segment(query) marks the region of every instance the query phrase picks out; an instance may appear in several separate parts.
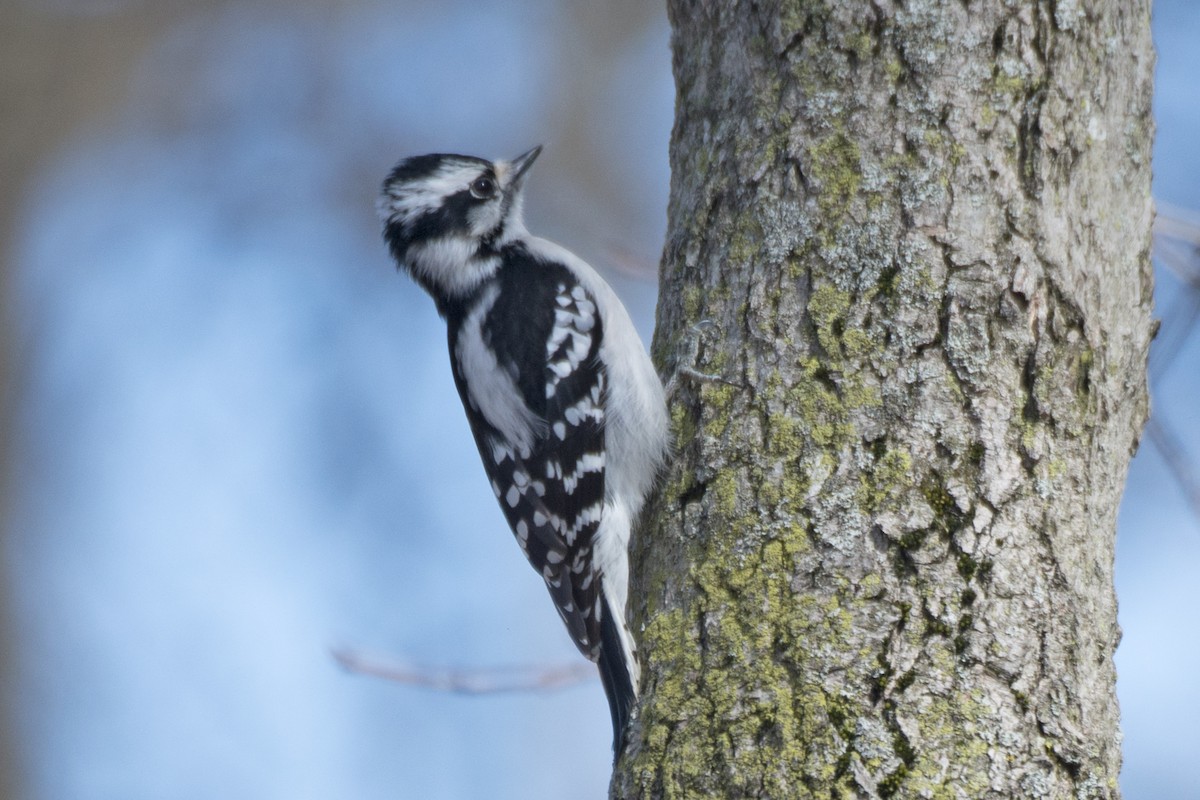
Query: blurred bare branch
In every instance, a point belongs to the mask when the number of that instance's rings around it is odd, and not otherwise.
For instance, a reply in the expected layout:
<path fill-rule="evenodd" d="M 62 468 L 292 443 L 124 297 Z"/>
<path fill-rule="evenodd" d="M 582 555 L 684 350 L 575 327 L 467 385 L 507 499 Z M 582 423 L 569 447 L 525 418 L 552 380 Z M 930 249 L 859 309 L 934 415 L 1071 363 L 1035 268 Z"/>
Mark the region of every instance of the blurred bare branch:
<path fill-rule="evenodd" d="M 1164 236 L 1190 243 L 1195 246 L 1200 246 L 1200 212 L 1179 207 L 1159 201 L 1156 205 L 1156 217 L 1153 229 L 1156 239 Z M 1200 265 L 1192 264 L 1191 275 L 1200 275 Z"/>
<path fill-rule="evenodd" d="M 1181 447 L 1179 437 L 1166 426 L 1161 413 L 1156 413 L 1149 420 L 1146 427 L 1146 433 L 1165 460 L 1171 473 L 1179 484 L 1194 515 L 1200 520 L 1200 481 L 1191 461 Z"/>
<path fill-rule="evenodd" d="M 622 275 L 647 282 L 653 282 L 657 280 L 658 270 L 658 264 L 656 260 L 625 246 L 614 242 L 609 244 L 606 249 L 609 264 Z"/>
<path fill-rule="evenodd" d="M 473 695 L 556 690 L 576 685 L 595 678 L 596 674 L 594 666 L 586 661 L 560 665 L 519 665 L 481 669 L 464 669 L 413 665 L 394 658 L 373 656 L 349 649 L 334 649 L 332 655 L 341 667 L 352 673 L 367 675 L 404 684 L 459 694 Z"/>
<path fill-rule="evenodd" d="M 1170 311 L 1162 314 L 1162 326 L 1151 354 L 1150 372 L 1152 379 L 1157 379 L 1169 368 L 1193 329 L 1200 314 L 1200 218 L 1193 212 L 1160 203 L 1154 227 L 1153 258 L 1175 276 L 1185 287 L 1184 294 L 1175 299 Z M 1160 292 L 1159 303 L 1166 303 Z"/>
<path fill-rule="evenodd" d="M 1163 323 L 1151 354 L 1150 375 L 1152 382 L 1161 379 L 1182 349 L 1200 317 L 1200 213 L 1159 202 L 1154 227 L 1153 258 L 1180 281 L 1184 290 L 1181 296 L 1174 299 L 1171 309 L 1163 314 Z M 1174 432 L 1162 408 L 1157 407 L 1146 425 L 1147 436 L 1162 456 L 1169 470 L 1182 490 L 1194 516 L 1200 520 L 1200 478 L 1178 435 Z M 1159 303 L 1166 303 L 1160 292 Z"/>

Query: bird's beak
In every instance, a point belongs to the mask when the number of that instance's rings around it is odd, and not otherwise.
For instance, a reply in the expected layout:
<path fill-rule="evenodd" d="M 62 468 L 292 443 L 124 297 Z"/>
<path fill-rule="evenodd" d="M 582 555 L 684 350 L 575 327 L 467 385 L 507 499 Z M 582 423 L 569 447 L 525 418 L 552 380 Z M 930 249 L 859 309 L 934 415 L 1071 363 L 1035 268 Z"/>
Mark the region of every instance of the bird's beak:
<path fill-rule="evenodd" d="M 538 145 L 512 160 L 510 167 L 513 171 L 513 175 L 511 181 L 511 185 L 516 186 L 520 184 L 525 173 L 537 158 L 542 150 L 542 145 Z"/>

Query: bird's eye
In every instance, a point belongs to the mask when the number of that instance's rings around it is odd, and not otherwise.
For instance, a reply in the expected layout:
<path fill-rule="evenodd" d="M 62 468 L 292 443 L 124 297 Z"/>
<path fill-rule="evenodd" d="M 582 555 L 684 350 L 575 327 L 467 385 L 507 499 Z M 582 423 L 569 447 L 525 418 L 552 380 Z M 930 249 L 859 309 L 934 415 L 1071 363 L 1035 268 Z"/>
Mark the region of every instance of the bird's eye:
<path fill-rule="evenodd" d="M 488 199 L 494 196 L 496 188 L 494 180 L 485 175 L 475 179 L 470 186 L 470 191 L 473 197 L 482 200 Z"/>

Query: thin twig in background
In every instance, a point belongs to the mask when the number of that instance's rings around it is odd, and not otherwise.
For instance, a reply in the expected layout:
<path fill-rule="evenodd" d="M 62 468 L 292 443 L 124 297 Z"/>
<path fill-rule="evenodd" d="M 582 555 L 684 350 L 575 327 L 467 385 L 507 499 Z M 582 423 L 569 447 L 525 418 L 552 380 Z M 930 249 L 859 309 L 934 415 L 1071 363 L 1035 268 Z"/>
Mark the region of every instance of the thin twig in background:
<path fill-rule="evenodd" d="M 1159 202 L 1154 228 L 1153 258 L 1176 277 L 1183 286 L 1183 296 L 1175 301 L 1169 313 L 1164 313 L 1163 327 L 1151 355 L 1150 376 L 1152 383 L 1157 383 L 1169 369 L 1193 330 L 1200 315 L 1200 217 L 1194 212 Z M 1191 460 L 1160 406 L 1155 409 L 1146 426 L 1146 434 L 1163 458 L 1166 465 L 1182 491 L 1195 517 L 1200 521 L 1200 482 Z"/>
<path fill-rule="evenodd" d="M 1149 419 L 1146 426 L 1146 433 L 1165 460 L 1169 469 L 1179 484 L 1194 515 L 1200 520 L 1200 482 L 1190 460 L 1179 445 L 1179 439 L 1164 423 L 1161 414 L 1156 414 Z"/>
<path fill-rule="evenodd" d="M 1156 201 L 1156 217 L 1153 228 L 1154 236 L 1164 236 L 1183 241 L 1190 242 L 1195 245 L 1200 245 L 1200 213 L 1159 201 Z"/>
<path fill-rule="evenodd" d="M 1163 236 L 1157 236 L 1154 245 L 1154 260 L 1165 267 L 1184 283 L 1182 296 L 1174 299 L 1169 309 L 1162 313 L 1162 325 L 1151 353 L 1150 364 L 1150 378 L 1155 381 L 1165 373 L 1189 336 L 1200 313 L 1200 253 L 1194 244 L 1181 249 L 1178 242 L 1165 240 Z M 1160 293 L 1158 299 L 1159 305 L 1166 305 L 1167 301 Z"/>
<path fill-rule="evenodd" d="M 615 242 L 610 242 L 605 249 L 608 265 L 621 275 L 646 282 L 653 282 L 657 281 L 658 264 L 655 259 L 647 257 L 642 253 Z"/>
<path fill-rule="evenodd" d="M 399 683 L 453 693 L 469 695 L 557 690 L 582 683 L 596 677 L 595 667 L 589 661 L 554 666 L 538 665 L 524 665 L 479 669 L 448 668 L 409 664 L 393 658 L 373 656 L 349 649 L 336 649 L 331 653 L 340 666 L 352 673 L 372 676 Z"/>

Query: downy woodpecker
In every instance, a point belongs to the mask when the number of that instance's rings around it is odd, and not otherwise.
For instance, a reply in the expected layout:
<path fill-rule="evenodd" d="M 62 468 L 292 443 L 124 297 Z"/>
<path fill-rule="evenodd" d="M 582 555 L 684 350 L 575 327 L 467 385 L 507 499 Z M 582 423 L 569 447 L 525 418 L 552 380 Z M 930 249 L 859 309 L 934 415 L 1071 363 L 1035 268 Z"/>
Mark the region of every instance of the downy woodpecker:
<path fill-rule="evenodd" d="M 431 296 L 447 325 L 452 373 L 493 491 L 527 559 L 540 574 L 571 637 L 582 653 L 598 665 L 612 714 L 615 755 L 619 755 L 639 680 L 639 664 L 626 617 L 630 531 L 667 453 L 668 423 L 663 387 L 623 305 L 608 284 L 585 262 L 560 246 L 528 234 L 522 219 L 522 182 L 541 149 L 537 147 L 508 162 L 451 154 L 422 155 L 401 160 L 384 181 L 378 206 L 386 242 L 397 263 Z"/>

